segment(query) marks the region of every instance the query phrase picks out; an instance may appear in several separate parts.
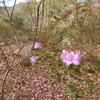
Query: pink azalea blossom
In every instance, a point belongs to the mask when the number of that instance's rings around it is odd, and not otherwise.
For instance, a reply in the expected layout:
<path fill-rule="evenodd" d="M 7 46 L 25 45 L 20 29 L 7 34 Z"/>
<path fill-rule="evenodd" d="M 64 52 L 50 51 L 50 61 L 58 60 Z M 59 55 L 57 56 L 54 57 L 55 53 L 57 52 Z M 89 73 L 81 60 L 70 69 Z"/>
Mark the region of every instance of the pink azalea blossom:
<path fill-rule="evenodd" d="M 81 61 L 81 55 L 80 51 L 76 51 L 76 53 L 78 56 L 78 60 Z"/>
<path fill-rule="evenodd" d="M 37 42 L 35 42 L 34 47 L 34 49 L 40 49 L 41 47 L 41 43 Z"/>
<path fill-rule="evenodd" d="M 65 11 L 61 13 L 63 14 L 61 15 L 66 16 L 66 12 Z"/>
<path fill-rule="evenodd" d="M 30 61 L 33 65 L 39 57 L 40 56 L 32 56 L 30 57 Z"/>
<path fill-rule="evenodd" d="M 13 43 L 10 41 L 7 43 L 10 45 Z"/>
<path fill-rule="evenodd" d="M 65 50 L 62 50 L 61 58 L 65 64 L 66 63 L 68 65 L 72 64 L 77 65 L 79 65 L 81 60 L 80 51 L 77 51 L 75 54 L 73 51 L 69 52 Z"/>

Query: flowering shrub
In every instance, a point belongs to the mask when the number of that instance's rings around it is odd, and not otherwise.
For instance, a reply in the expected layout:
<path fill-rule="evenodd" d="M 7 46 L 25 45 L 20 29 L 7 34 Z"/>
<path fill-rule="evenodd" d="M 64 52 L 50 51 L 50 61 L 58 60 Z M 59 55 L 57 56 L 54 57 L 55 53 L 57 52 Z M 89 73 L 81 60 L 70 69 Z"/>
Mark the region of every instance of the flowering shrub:
<path fill-rule="evenodd" d="M 34 49 L 40 49 L 41 47 L 41 43 L 37 42 L 35 42 L 34 47 Z"/>
<path fill-rule="evenodd" d="M 76 53 L 72 52 L 74 51 L 69 52 L 65 50 L 62 50 L 61 58 L 65 64 L 66 63 L 69 67 L 70 64 L 79 65 L 81 60 L 80 51 L 76 51 Z"/>
<path fill-rule="evenodd" d="M 33 65 L 39 57 L 40 56 L 33 56 L 31 58 L 30 56 L 30 61 Z"/>

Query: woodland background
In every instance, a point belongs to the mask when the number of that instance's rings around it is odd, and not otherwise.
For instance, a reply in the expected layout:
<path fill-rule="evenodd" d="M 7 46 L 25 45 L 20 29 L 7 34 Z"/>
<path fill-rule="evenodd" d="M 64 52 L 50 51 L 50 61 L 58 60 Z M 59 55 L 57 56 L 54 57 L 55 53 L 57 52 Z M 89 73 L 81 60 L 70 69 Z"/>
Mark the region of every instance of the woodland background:
<path fill-rule="evenodd" d="M 21 3 L 16 5 L 16 0 L 13 7 L 6 7 L 4 0 L 3 1 L 4 7 L 0 6 L 0 86 L 1 90 L 0 92 L 1 100 L 75 100 L 73 99 L 82 100 L 100 100 L 100 0 L 88 0 L 81 2 L 76 1 L 78 0 L 42 0 L 38 2 L 34 0 L 30 0 L 25 3 Z M 60 55 L 63 49 L 70 51 L 74 51 L 79 50 L 82 56 L 82 60 L 80 66 L 70 67 L 66 66 L 60 59 Z M 33 65 L 29 62 L 29 57 L 33 55 L 40 55 L 41 58 Z M 42 50 L 34 50 L 32 45 L 37 41 L 42 43 Z"/>

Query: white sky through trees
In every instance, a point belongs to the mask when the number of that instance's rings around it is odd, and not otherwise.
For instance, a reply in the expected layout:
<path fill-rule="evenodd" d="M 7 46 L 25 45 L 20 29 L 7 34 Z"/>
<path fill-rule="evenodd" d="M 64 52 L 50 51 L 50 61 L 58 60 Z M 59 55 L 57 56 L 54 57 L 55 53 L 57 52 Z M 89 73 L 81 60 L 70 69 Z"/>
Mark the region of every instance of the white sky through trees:
<path fill-rule="evenodd" d="M 14 2 L 15 0 L 5 0 L 6 3 L 5 3 L 7 7 L 10 7 L 14 5 Z M 22 2 L 27 2 L 29 0 L 16 0 L 16 5 L 17 4 L 21 3 Z M 3 6 L 3 2 L 2 4 L 3 0 L 0 0 L 1 4 L 0 2 L 0 6 Z M 78 2 L 82 2 L 86 0 L 77 0 Z M 42 0 L 36 0 L 38 2 Z"/>
<path fill-rule="evenodd" d="M 7 7 L 10 7 L 14 5 L 14 2 L 15 0 L 5 0 L 5 3 Z M 16 5 L 17 4 L 21 3 L 22 2 L 27 2 L 29 0 L 16 0 Z M 3 2 L 2 4 L 3 0 L 0 0 L 1 4 L 0 2 L 0 6 L 3 6 Z"/>

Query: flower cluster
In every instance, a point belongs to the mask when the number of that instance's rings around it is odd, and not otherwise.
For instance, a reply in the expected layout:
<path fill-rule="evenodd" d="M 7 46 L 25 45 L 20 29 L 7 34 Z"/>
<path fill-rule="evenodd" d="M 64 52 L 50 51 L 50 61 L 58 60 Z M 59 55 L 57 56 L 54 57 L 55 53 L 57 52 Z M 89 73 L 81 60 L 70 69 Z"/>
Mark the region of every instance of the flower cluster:
<path fill-rule="evenodd" d="M 74 51 L 69 52 L 65 50 L 62 50 L 61 58 L 65 64 L 66 63 L 69 67 L 69 65 L 74 64 L 75 65 L 79 65 L 81 60 L 81 58 L 80 51 L 76 51 L 76 53 L 72 52 Z"/>
<path fill-rule="evenodd" d="M 62 50 L 61 58 L 63 62 L 67 64 L 68 66 L 72 64 L 77 65 L 79 65 L 81 60 L 81 56 L 80 51 L 75 51 L 77 52 L 69 51 L 71 52 L 64 50 Z M 33 65 L 39 57 L 40 56 L 32 56 L 30 57 L 30 61 Z M 34 49 L 40 49 L 41 47 L 41 43 L 37 42 L 35 42 Z"/>
<path fill-rule="evenodd" d="M 41 43 L 37 42 L 35 42 L 34 47 L 34 49 L 40 49 L 41 47 Z"/>
<path fill-rule="evenodd" d="M 30 61 L 33 65 L 39 57 L 40 56 L 32 56 L 30 57 Z M 41 47 L 41 43 L 37 42 L 35 42 L 34 47 L 34 49 L 40 49 Z"/>
<path fill-rule="evenodd" d="M 30 61 L 33 65 L 39 57 L 40 56 L 32 56 L 30 57 Z"/>

